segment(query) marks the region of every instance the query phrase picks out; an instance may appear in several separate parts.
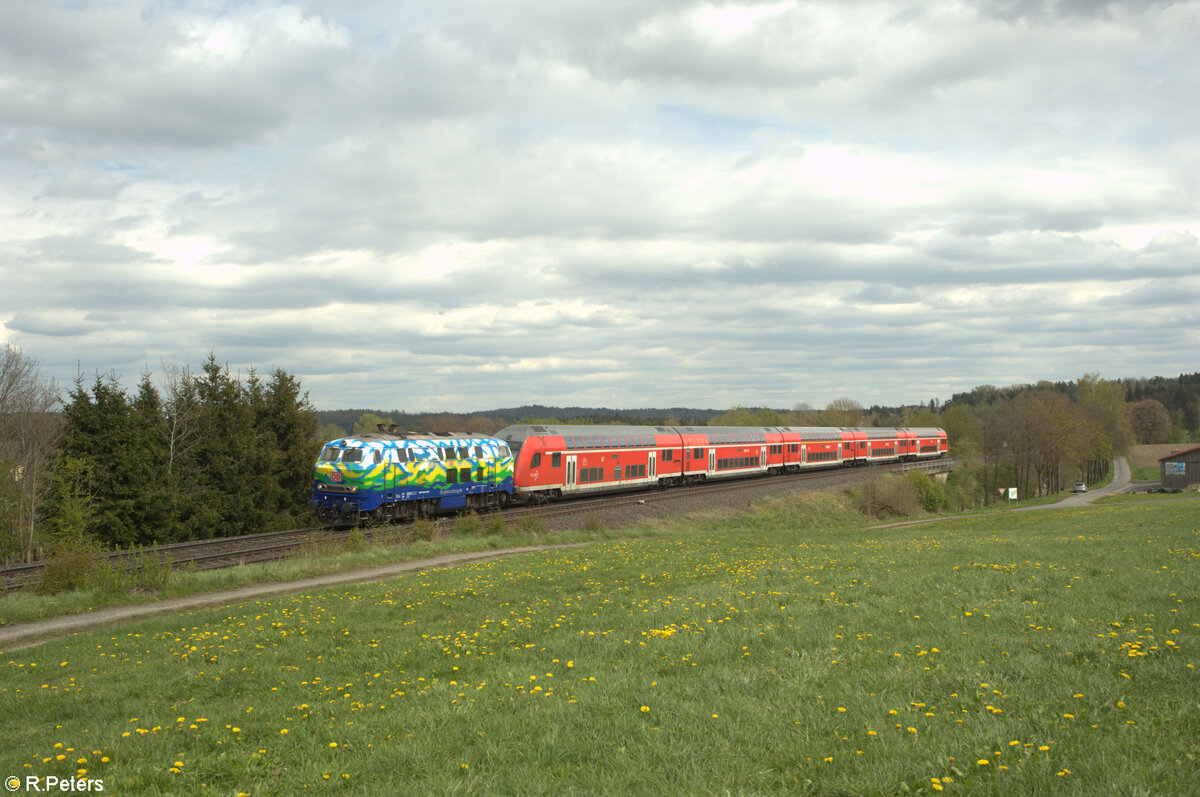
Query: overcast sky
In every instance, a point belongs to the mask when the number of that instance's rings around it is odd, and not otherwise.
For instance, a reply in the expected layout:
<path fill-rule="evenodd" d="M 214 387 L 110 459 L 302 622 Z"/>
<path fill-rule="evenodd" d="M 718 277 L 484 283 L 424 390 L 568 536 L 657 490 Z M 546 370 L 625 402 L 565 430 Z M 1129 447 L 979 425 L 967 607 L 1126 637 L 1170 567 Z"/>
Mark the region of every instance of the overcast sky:
<path fill-rule="evenodd" d="M 212 352 L 235 372 L 281 367 L 300 378 L 316 407 L 471 411 L 525 403 L 619 407 L 813 404 L 848 395 L 865 405 L 925 402 L 985 384 L 1165 375 L 1200 369 L 1200 0 L 970 0 L 738 2 L 509 0 L 505 2 L 360 0 L 103 0 L 0 3 L 0 323 L 4 335 L 63 385 L 113 371 L 128 388 L 170 356 L 195 368 Z"/>

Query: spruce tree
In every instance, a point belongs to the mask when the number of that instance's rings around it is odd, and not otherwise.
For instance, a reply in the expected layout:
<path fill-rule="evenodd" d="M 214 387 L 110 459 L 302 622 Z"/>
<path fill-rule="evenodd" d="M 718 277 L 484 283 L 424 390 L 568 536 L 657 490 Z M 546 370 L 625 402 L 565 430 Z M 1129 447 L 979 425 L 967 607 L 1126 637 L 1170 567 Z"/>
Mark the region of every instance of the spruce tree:
<path fill-rule="evenodd" d="M 168 467 L 168 428 L 159 393 L 150 380 L 150 373 L 144 373 L 131 407 L 131 470 L 135 475 L 138 486 L 137 501 L 131 512 L 131 519 L 138 532 L 138 541 L 142 544 L 177 541 L 181 535 L 172 514 L 174 485 Z"/>

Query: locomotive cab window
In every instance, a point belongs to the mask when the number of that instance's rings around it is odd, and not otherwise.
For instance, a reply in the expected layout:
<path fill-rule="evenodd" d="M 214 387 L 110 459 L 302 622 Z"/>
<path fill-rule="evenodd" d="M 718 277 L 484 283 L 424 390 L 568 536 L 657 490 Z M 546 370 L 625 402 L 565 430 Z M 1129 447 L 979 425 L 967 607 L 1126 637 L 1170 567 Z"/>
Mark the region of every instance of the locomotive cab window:
<path fill-rule="evenodd" d="M 361 449 L 346 449 L 342 455 L 342 462 L 361 462 L 363 458 L 363 453 Z"/>
<path fill-rule="evenodd" d="M 530 467 L 535 468 L 540 466 L 541 462 L 541 452 L 534 454 L 532 458 L 530 463 Z"/>
<path fill-rule="evenodd" d="M 327 446 L 322 452 L 319 458 L 319 462 L 336 462 L 341 454 L 341 449 L 331 446 Z"/>

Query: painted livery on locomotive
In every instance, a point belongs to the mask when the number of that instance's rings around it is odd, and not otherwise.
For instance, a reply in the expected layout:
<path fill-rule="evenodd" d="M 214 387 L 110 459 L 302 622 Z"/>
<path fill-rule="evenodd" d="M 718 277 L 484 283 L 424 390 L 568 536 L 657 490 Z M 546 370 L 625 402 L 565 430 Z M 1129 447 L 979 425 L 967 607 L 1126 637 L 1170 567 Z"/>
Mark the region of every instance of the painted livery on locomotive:
<path fill-rule="evenodd" d="M 458 434 L 425 434 L 380 428 L 380 432 L 344 437 L 326 443 L 314 467 L 313 492 L 308 504 L 323 522 L 338 524 L 399 519 L 463 509 L 481 509 L 506 505 L 513 495 L 514 460 L 509 446 L 499 439 Z"/>

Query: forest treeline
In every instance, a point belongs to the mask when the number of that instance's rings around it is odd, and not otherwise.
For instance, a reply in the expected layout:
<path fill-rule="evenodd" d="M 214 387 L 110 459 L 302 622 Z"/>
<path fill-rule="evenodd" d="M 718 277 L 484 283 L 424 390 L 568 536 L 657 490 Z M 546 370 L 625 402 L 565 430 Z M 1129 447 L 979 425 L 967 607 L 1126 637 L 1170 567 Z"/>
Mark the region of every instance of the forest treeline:
<path fill-rule="evenodd" d="M 60 544 L 87 539 L 108 550 L 289 528 L 310 523 L 305 503 L 319 446 L 317 417 L 297 378 L 279 368 L 262 377 L 253 370 L 244 378 L 234 375 L 211 354 L 197 374 L 177 365 L 167 366 L 159 388 L 146 373 L 130 394 L 115 375 L 97 376 L 89 384 L 81 380 L 62 398 L 20 353 L 7 346 L 4 364 L 24 362 L 23 381 L 39 389 L 26 391 L 41 401 L 13 404 L 1 390 L 3 426 L 0 430 L 0 557 L 4 562 L 27 561 Z"/>
<path fill-rule="evenodd" d="M 131 390 L 112 374 L 77 381 L 64 395 L 19 348 L 6 344 L 0 357 L 0 562 L 28 561 L 64 540 L 86 540 L 102 548 L 124 548 L 296 527 L 313 522 L 306 507 L 314 460 L 323 442 L 385 424 L 422 432 L 449 431 L 491 434 L 511 423 L 754 426 L 937 426 L 947 429 L 952 454 L 961 461 L 945 491 L 953 509 L 991 502 L 1011 486 L 1023 497 L 1055 492 L 1077 479 L 1093 482 L 1103 477 L 1112 459 L 1135 442 L 1188 442 L 1200 439 L 1200 373 L 1172 379 L 1106 380 L 1090 373 L 1077 381 L 1003 387 L 981 386 L 940 404 L 864 408 L 851 398 L 838 398 L 820 410 L 800 402 L 788 410 L 736 407 L 723 411 L 680 408 L 626 411 L 531 406 L 469 414 L 423 414 L 361 410 L 317 412 L 297 378 L 278 367 L 265 374 L 234 375 L 211 354 L 197 372 L 172 361 L 158 374 L 145 373 Z"/>

